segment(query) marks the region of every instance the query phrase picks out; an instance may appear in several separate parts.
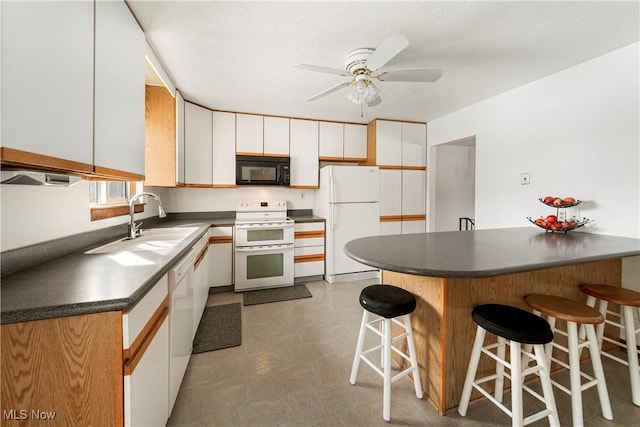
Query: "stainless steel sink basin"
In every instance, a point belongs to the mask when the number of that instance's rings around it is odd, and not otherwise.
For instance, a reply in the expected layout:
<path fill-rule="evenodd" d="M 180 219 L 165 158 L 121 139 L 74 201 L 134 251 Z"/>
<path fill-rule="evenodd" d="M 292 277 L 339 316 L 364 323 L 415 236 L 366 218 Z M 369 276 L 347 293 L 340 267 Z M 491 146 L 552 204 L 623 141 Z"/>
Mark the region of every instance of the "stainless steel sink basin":
<path fill-rule="evenodd" d="M 119 252 L 137 252 L 146 251 L 161 252 L 170 250 L 178 245 L 198 228 L 196 227 L 176 227 L 174 228 L 160 228 L 143 230 L 142 235 L 135 239 L 124 238 L 106 244 L 85 252 L 85 254 L 105 254 Z"/>

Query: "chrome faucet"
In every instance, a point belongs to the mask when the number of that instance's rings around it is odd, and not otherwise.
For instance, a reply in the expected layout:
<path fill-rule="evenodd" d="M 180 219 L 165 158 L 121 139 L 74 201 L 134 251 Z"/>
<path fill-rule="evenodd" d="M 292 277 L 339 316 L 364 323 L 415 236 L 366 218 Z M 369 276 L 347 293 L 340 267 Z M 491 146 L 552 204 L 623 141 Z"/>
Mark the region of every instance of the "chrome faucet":
<path fill-rule="evenodd" d="M 161 219 L 167 216 L 166 212 L 162 204 L 160 197 L 153 193 L 149 192 L 141 192 L 132 196 L 129 202 L 129 208 L 130 220 L 128 224 L 128 233 L 129 239 L 134 239 L 140 235 L 141 231 L 140 227 L 142 222 L 136 224 L 134 217 L 134 201 L 143 196 L 151 196 L 158 202 L 159 216 Z"/>

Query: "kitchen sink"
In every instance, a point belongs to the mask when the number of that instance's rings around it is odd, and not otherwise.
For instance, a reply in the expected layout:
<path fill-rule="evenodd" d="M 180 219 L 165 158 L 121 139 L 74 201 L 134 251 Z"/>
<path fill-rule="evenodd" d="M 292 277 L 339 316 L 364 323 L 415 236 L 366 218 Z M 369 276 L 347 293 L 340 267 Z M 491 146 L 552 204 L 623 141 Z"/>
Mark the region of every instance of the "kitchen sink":
<path fill-rule="evenodd" d="M 98 247 L 85 252 L 85 254 L 105 254 L 119 252 L 134 252 L 149 251 L 160 252 L 169 250 L 178 245 L 197 229 L 197 227 L 176 227 L 174 228 L 168 228 L 146 229 L 142 231 L 142 235 L 135 239 L 123 238 Z"/>

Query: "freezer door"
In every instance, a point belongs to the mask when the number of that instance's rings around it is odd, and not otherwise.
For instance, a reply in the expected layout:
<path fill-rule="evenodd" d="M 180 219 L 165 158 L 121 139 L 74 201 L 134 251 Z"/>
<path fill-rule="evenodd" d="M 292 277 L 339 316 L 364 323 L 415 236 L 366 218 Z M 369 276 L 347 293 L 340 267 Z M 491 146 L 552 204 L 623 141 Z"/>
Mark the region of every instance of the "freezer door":
<path fill-rule="evenodd" d="M 379 235 L 380 231 L 379 212 L 379 207 L 378 203 L 353 203 L 351 204 L 334 204 L 331 221 L 332 230 L 328 230 L 330 237 L 331 243 L 327 245 L 328 252 L 327 273 L 329 275 L 375 270 L 376 268 L 362 264 L 348 257 L 344 252 L 344 248 L 345 244 L 352 240 L 363 237 Z"/>
<path fill-rule="evenodd" d="M 379 171 L 377 167 L 361 166 L 330 166 L 329 175 L 329 182 L 330 202 L 337 203 L 379 202 Z"/>

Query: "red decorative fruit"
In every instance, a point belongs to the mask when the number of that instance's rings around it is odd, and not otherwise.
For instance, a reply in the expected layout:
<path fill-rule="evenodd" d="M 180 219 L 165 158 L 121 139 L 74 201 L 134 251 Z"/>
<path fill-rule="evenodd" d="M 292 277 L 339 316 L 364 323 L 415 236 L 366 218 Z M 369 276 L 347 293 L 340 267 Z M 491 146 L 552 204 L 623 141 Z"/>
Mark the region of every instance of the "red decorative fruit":
<path fill-rule="evenodd" d="M 545 223 L 545 220 L 542 218 L 537 218 L 535 221 L 536 225 L 543 227 L 544 227 Z"/>
<path fill-rule="evenodd" d="M 559 198 L 555 198 L 553 201 L 553 206 L 558 206 L 556 207 L 563 206 L 564 202 L 563 200 Z"/>
<path fill-rule="evenodd" d="M 552 224 L 556 223 L 557 219 L 558 218 L 554 215 L 548 215 L 546 218 L 547 223 Z"/>
<path fill-rule="evenodd" d="M 571 222 L 567 221 L 562 221 L 561 224 L 562 228 L 566 230 L 569 230 L 574 228 L 575 226 L 575 224 Z"/>
<path fill-rule="evenodd" d="M 562 200 L 566 203 L 572 205 L 576 203 L 576 199 L 572 197 L 567 197 Z"/>
<path fill-rule="evenodd" d="M 544 197 L 543 201 L 548 204 L 552 204 L 554 200 L 554 197 L 550 196 L 545 196 L 547 197 Z"/>

